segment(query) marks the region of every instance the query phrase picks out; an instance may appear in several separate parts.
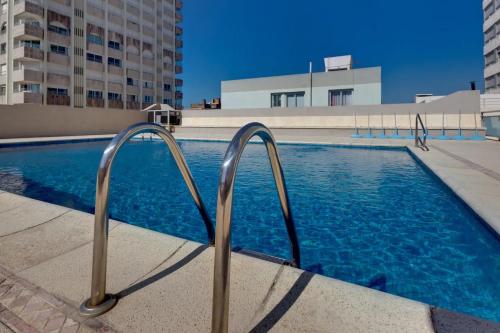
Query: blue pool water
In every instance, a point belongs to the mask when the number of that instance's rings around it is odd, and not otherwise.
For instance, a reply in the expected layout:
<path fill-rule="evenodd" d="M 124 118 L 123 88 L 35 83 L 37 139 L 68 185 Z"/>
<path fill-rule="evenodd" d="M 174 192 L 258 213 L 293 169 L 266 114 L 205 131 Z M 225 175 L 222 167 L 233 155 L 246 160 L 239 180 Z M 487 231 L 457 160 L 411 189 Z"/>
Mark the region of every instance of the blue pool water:
<path fill-rule="evenodd" d="M 444 185 L 412 158 L 406 150 L 358 149 L 327 146 L 299 145 L 279 145 L 302 252 L 303 267 L 325 275 L 449 309 L 500 322 L 500 242 Z M 206 243 L 206 231 L 173 160 L 161 142 L 134 142 L 124 145 L 115 162 L 111 186 L 110 213 L 113 218 L 161 232 Z M 0 149 L 0 188 L 27 196 L 91 212 L 94 206 L 96 168 L 106 142 L 93 142 Z M 264 145 L 252 144 L 246 148 L 236 179 L 233 221 L 233 245 L 283 257 L 290 257 L 289 245 Z M 209 211 L 215 221 L 216 194 L 219 169 L 228 143 L 182 141 L 180 144 Z"/>

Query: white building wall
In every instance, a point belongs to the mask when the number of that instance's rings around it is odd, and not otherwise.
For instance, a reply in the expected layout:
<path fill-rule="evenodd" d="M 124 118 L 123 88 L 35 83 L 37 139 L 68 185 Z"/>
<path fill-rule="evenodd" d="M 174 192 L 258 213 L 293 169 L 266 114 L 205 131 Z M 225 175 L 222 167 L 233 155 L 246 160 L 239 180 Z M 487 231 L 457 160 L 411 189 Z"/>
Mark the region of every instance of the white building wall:
<path fill-rule="evenodd" d="M 379 67 L 338 72 L 322 73 L 313 73 L 312 106 L 310 96 L 311 90 L 309 74 L 250 79 L 246 80 L 222 81 L 221 97 L 222 109 L 271 108 L 271 95 L 277 93 L 281 93 L 304 92 L 304 106 L 323 107 L 329 106 L 329 92 L 332 90 L 349 89 L 353 89 L 352 105 L 377 105 L 382 103 L 381 71 Z M 283 108 L 285 105 L 282 100 Z"/>

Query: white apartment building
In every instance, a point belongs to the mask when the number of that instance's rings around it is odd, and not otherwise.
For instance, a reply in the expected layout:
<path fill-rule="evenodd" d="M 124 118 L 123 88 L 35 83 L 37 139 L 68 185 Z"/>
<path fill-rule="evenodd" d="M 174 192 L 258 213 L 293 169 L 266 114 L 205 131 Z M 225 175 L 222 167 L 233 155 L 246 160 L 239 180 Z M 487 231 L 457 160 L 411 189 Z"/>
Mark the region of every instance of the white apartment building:
<path fill-rule="evenodd" d="M 145 108 L 154 103 L 163 103 L 182 108 L 182 80 L 176 76 L 182 73 L 182 29 L 179 25 L 182 21 L 182 2 L 178 0 L 0 0 L 0 104 L 15 104 L 30 103 L 48 105 L 60 105 L 75 108 L 89 107 L 137 110 Z"/>
<path fill-rule="evenodd" d="M 486 93 L 500 93 L 500 0 L 483 0 L 484 24 L 483 22 L 484 42 L 484 55 L 485 67 L 484 71 L 485 87 Z"/>
<path fill-rule="evenodd" d="M 372 105 L 381 104 L 382 95 L 381 80 L 381 67 L 352 69 L 352 56 L 343 56 L 339 57 L 325 58 L 325 72 L 311 73 L 226 81 L 221 82 L 221 104 L 224 109 L 307 107 L 319 107 L 357 105 Z"/>

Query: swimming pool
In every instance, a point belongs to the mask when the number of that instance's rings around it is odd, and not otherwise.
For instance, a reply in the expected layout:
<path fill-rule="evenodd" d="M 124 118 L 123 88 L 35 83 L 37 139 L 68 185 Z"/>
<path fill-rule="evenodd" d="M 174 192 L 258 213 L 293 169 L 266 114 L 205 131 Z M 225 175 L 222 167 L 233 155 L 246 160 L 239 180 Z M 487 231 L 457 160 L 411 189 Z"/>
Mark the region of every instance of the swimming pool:
<path fill-rule="evenodd" d="M 368 149 L 313 145 L 279 145 L 280 151 L 301 248 L 303 268 L 332 277 L 453 310 L 500 321 L 500 242 L 463 203 L 404 149 Z M 206 232 L 196 208 L 169 152 L 162 142 L 130 142 L 120 151 L 115 162 L 111 183 L 110 214 L 113 218 L 150 229 L 196 241 L 206 242 Z M 106 143 L 102 141 L 0 149 L 0 189 L 93 213 L 95 190 L 95 177 L 98 163 Z M 240 247 L 286 258 L 290 257 L 288 240 L 265 148 L 260 144 L 247 145 L 236 179 L 233 220 L 233 247 Z M 228 143 L 196 141 L 179 141 L 181 147 L 209 212 L 215 221 L 216 194 L 219 170 Z"/>

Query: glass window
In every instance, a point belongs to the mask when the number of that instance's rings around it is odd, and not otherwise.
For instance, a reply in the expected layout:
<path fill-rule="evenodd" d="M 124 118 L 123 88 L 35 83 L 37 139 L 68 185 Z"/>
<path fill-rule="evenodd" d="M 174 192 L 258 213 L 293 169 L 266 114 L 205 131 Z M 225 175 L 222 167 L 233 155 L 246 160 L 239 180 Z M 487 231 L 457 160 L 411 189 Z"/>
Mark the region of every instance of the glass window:
<path fill-rule="evenodd" d="M 330 94 L 329 103 L 330 106 L 339 106 L 352 105 L 352 101 L 353 89 L 342 89 L 338 90 L 332 90 L 328 93 Z"/>
<path fill-rule="evenodd" d="M 281 93 L 274 93 L 272 94 L 271 95 L 271 107 L 281 107 Z"/>
<path fill-rule="evenodd" d="M 113 41 L 108 41 L 108 47 L 113 49 L 120 50 L 120 43 Z"/>
<path fill-rule="evenodd" d="M 57 33 L 65 36 L 69 36 L 70 34 L 69 29 L 59 27 L 52 25 L 49 24 L 47 28 L 48 28 L 48 31 Z"/>
<path fill-rule="evenodd" d="M 87 60 L 88 60 L 93 62 L 102 63 L 102 56 L 90 53 L 87 53 Z"/>
<path fill-rule="evenodd" d="M 108 65 L 116 66 L 117 67 L 121 67 L 121 60 L 119 59 L 114 58 L 110 57 L 108 57 Z"/>
<path fill-rule="evenodd" d="M 164 91 L 170 91 L 171 89 L 171 85 L 169 84 L 164 84 Z"/>
<path fill-rule="evenodd" d="M 145 95 L 144 98 L 144 102 L 147 103 L 153 103 L 153 96 Z"/>
<path fill-rule="evenodd" d="M 87 36 L 87 40 L 90 44 L 91 43 L 99 45 L 104 45 L 103 39 L 100 36 L 92 34 L 88 34 Z"/>
<path fill-rule="evenodd" d="M 65 47 L 52 44 L 50 46 L 50 52 L 59 54 L 66 55 L 68 54 L 68 49 Z"/>
<path fill-rule="evenodd" d="M 143 87 L 146 88 L 151 88 L 152 90 L 153 86 L 153 82 L 149 81 L 144 81 L 143 83 Z"/>
<path fill-rule="evenodd" d="M 87 93 L 87 97 L 90 98 L 97 99 L 101 99 L 103 98 L 102 91 L 98 91 L 88 90 Z"/>
<path fill-rule="evenodd" d="M 108 92 L 108 100 L 110 100 L 121 101 L 122 97 L 121 94 L 110 92 Z"/>
<path fill-rule="evenodd" d="M 67 96 L 68 96 L 68 90 L 63 88 L 50 88 L 50 86 L 47 90 L 49 95 Z"/>

